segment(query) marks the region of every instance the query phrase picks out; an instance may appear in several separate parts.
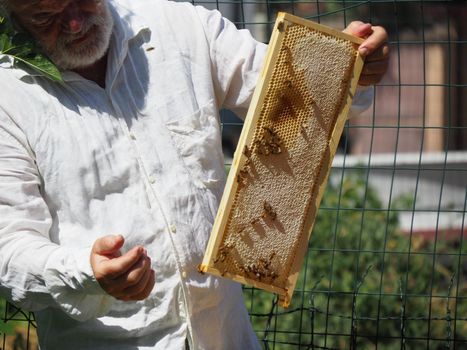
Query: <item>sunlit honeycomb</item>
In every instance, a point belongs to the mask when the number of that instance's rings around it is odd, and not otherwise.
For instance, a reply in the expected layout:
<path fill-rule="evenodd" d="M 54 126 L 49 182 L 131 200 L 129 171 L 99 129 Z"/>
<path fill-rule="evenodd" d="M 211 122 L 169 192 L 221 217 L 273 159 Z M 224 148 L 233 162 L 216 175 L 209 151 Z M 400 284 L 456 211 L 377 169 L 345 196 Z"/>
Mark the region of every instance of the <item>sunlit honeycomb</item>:
<path fill-rule="evenodd" d="M 357 51 L 354 43 L 328 35 L 301 25 L 291 24 L 286 26 L 278 57 L 262 104 L 253 139 L 241 151 L 247 160 L 242 165 L 236 180 L 238 184 L 221 245 L 217 252 L 213 267 L 222 272 L 244 277 L 284 289 L 300 243 L 307 244 L 309 232 L 305 232 L 304 225 L 318 190 L 316 181 L 325 167 L 329 166 L 329 142 L 338 116 L 347 96 Z"/>

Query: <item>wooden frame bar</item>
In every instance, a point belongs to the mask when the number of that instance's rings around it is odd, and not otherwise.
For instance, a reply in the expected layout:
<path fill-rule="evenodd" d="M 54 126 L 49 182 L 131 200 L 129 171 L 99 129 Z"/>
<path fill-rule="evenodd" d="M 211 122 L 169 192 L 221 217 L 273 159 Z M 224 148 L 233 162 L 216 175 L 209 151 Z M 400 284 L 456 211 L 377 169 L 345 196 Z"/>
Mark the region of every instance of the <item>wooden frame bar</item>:
<path fill-rule="evenodd" d="M 200 272 L 224 277 L 278 294 L 280 306 L 286 307 L 289 305 L 308 246 L 310 236 L 332 163 L 349 111 L 363 65 L 363 60 L 356 50 L 363 40 L 334 29 L 285 13 L 279 13 L 273 31 L 263 70 L 258 81 L 233 160 L 227 182 L 204 258 L 199 267 Z M 336 101 L 338 112 L 323 149 L 319 172 L 313 180 L 313 191 L 310 195 L 303 217 L 302 229 L 303 234 L 298 235 L 299 244 L 294 245 L 293 257 L 280 257 L 285 261 L 289 261 L 287 268 L 281 274 L 284 283 L 276 283 L 280 277 L 270 271 L 276 252 L 270 253 L 269 260 L 263 257 L 257 264 L 241 265 L 228 256 L 229 250 L 233 250 L 233 243 L 226 243 L 226 230 L 232 219 L 233 211 L 239 191 L 248 191 L 248 179 L 244 185 L 244 175 L 251 159 L 248 153 L 255 149 L 258 155 L 254 157 L 265 157 L 258 139 L 259 123 L 264 123 L 264 105 L 271 102 L 271 84 L 278 84 L 274 80 L 274 73 L 278 65 L 291 64 L 284 57 L 284 50 L 288 50 L 284 43 L 287 31 L 294 26 L 300 26 L 312 31 L 322 33 L 323 40 L 330 38 L 351 43 L 355 57 L 351 67 L 351 73 L 346 77 L 337 77 L 347 87 L 341 101 Z M 265 201 L 264 205 L 266 213 L 262 213 L 264 221 L 276 224 L 276 214 Z M 284 145 L 275 131 L 269 130 L 274 142 L 272 152 L 280 153 Z M 289 111 L 293 118 L 293 102 L 287 101 L 287 96 L 274 94 L 286 102 L 290 102 Z M 226 268 L 227 261 L 231 261 L 229 266 L 237 267 Z M 269 161 L 274 162 L 276 158 L 271 156 Z M 293 101 L 301 101 L 299 97 Z M 281 118 L 280 123 L 285 123 Z M 282 61 L 278 62 L 280 56 Z"/>

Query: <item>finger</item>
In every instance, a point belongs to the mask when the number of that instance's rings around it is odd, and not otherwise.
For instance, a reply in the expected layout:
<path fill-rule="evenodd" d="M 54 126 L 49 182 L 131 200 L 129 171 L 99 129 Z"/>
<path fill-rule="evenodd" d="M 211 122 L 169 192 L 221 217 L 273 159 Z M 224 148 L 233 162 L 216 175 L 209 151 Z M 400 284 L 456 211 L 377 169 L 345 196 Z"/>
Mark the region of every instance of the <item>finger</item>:
<path fill-rule="evenodd" d="M 378 26 L 372 26 L 372 34 L 368 36 L 365 40 L 359 47 L 359 51 L 361 55 L 365 57 L 371 54 L 386 43 L 388 39 L 387 31 L 383 28 Z"/>
<path fill-rule="evenodd" d="M 372 33 L 372 27 L 370 23 L 366 23 L 359 21 L 352 21 L 342 32 L 362 38 L 366 38 L 368 36 Z"/>
<path fill-rule="evenodd" d="M 380 82 L 383 76 L 384 75 L 379 74 L 375 74 L 373 75 L 364 75 L 360 77 L 358 84 L 362 86 L 365 86 L 374 85 Z"/>
<path fill-rule="evenodd" d="M 113 283 L 123 289 L 133 286 L 139 283 L 143 277 L 145 273 L 151 269 L 151 259 L 148 257 L 143 257 L 129 269 L 127 273 L 113 280 Z"/>
<path fill-rule="evenodd" d="M 147 298 L 150 294 L 154 287 L 155 283 L 155 274 L 154 270 L 150 270 L 150 277 L 144 289 L 138 294 L 132 296 L 132 300 L 143 300 Z"/>
<path fill-rule="evenodd" d="M 151 270 L 151 262 L 150 258 L 145 256 L 141 256 L 139 260 L 132 266 L 130 268 L 127 272 L 120 276 L 112 279 L 108 278 L 105 281 L 106 291 L 110 294 L 114 296 L 120 296 L 125 294 L 123 291 L 128 288 L 135 285 L 139 284 L 142 279 L 147 272 Z"/>
<path fill-rule="evenodd" d="M 128 272 L 134 264 L 135 265 L 142 257 L 146 257 L 146 251 L 143 247 L 139 246 L 132 249 L 120 257 L 105 261 L 101 262 L 100 270 L 101 276 L 108 280 L 117 278 Z"/>
<path fill-rule="evenodd" d="M 147 269 L 143 275 L 141 277 L 137 284 L 132 285 L 131 287 L 126 288 L 121 292 L 125 295 L 129 297 L 133 298 L 138 295 L 139 295 L 146 289 L 147 285 L 150 281 L 151 275 L 154 271 L 151 269 Z"/>
<path fill-rule="evenodd" d="M 366 58 L 365 62 L 380 61 L 389 59 L 389 47 L 387 44 L 383 44 L 383 45 L 374 51 L 373 53 L 366 57 Z"/>
<path fill-rule="evenodd" d="M 96 240 L 92 248 L 92 252 L 101 255 L 110 255 L 115 253 L 122 247 L 124 243 L 124 239 L 122 235 L 107 235 Z"/>
<path fill-rule="evenodd" d="M 376 61 L 374 62 L 366 62 L 364 66 L 362 71 L 362 75 L 370 75 L 379 74 L 383 75 L 387 70 L 388 66 L 388 61 Z"/>

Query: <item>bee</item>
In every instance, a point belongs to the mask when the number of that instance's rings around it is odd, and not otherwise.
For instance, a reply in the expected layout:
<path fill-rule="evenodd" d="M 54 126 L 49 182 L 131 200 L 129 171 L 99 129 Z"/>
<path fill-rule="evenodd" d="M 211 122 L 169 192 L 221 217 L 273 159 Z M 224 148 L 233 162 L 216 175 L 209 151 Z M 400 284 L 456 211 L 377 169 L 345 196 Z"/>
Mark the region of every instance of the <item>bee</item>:
<path fill-rule="evenodd" d="M 279 144 L 271 142 L 269 145 L 270 150 L 272 154 L 279 154 L 283 151 L 282 150 Z"/>
<path fill-rule="evenodd" d="M 285 28 L 285 25 L 284 21 L 280 21 L 277 26 L 277 29 L 281 32 L 283 32 Z"/>
<path fill-rule="evenodd" d="M 285 79 L 284 84 L 287 88 L 292 88 L 293 85 L 291 80 L 286 80 Z"/>
<path fill-rule="evenodd" d="M 220 262 L 224 262 L 228 255 L 231 248 L 233 248 L 233 245 L 231 244 L 224 244 L 219 250 L 218 256 L 214 259 L 214 263 Z"/>
<path fill-rule="evenodd" d="M 249 173 L 245 166 L 243 169 L 241 169 L 237 175 L 237 183 L 241 184 L 245 184 L 244 183 L 245 178 L 248 176 Z"/>
<path fill-rule="evenodd" d="M 255 218 L 251 220 L 250 223 L 252 225 L 254 225 L 259 222 L 259 219 L 257 218 Z"/>
<path fill-rule="evenodd" d="M 263 213 L 262 217 L 264 218 L 268 217 L 272 219 L 274 222 L 275 218 L 276 220 L 277 214 L 272 207 L 268 202 L 264 201 L 263 204 Z"/>
<path fill-rule="evenodd" d="M 244 147 L 243 154 L 248 158 L 252 157 L 251 156 L 251 151 L 246 144 Z"/>
<path fill-rule="evenodd" d="M 264 137 L 260 140 L 256 140 L 255 142 L 256 148 L 256 152 L 261 155 L 269 155 L 269 149 L 267 146 L 266 139 L 265 141 Z"/>
<path fill-rule="evenodd" d="M 264 132 L 261 139 L 254 142 L 256 148 L 256 152 L 261 155 L 278 154 L 282 153 L 282 141 L 273 127 L 263 126 Z"/>
<path fill-rule="evenodd" d="M 267 131 L 268 131 L 268 133 L 272 136 L 277 136 L 277 134 L 273 127 L 264 126 L 263 129 Z M 283 96 L 282 94 L 281 96 Z"/>
<path fill-rule="evenodd" d="M 247 169 L 245 168 L 244 168 L 240 170 L 239 174 L 240 174 L 242 178 L 244 178 L 249 174 Z"/>
<path fill-rule="evenodd" d="M 277 252 L 273 251 L 270 256 L 269 258 L 269 262 L 270 261 L 275 257 L 276 253 Z"/>

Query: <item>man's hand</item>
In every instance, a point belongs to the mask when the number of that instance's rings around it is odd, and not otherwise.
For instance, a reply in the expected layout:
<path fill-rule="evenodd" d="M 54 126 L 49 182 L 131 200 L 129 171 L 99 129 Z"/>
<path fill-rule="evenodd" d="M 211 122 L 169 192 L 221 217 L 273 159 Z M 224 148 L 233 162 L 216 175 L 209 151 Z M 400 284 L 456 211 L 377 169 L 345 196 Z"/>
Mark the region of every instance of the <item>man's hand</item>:
<path fill-rule="evenodd" d="M 90 259 L 92 268 L 96 279 L 104 290 L 112 296 L 120 300 L 127 301 L 143 300 L 148 297 L 154 286 L 155 282 L 155 272 L 151 268 L 151 261 L 147 254 L 146 250 L 140 246 L 135 247 L 123 255 L 121 254 L 120 249 L 124 243 L 124 238 L 120 235 L 109 235 L 96 240 L 92 248 Z"/>
<path fill-rule="evenodd" d="M 373 85 L 379 82 L 387 71 L 389 59 L 389 48 L 387 43 L 388 37 L 386 30 L 382 27 L 376 26 L 358 21 L 355 21 L 350 23 L 344 31 L 346 33 L 366 39 L 359 47 L 359 53 L 365 58 L 365 62 L 359 81 L 359 85 Z"/>

